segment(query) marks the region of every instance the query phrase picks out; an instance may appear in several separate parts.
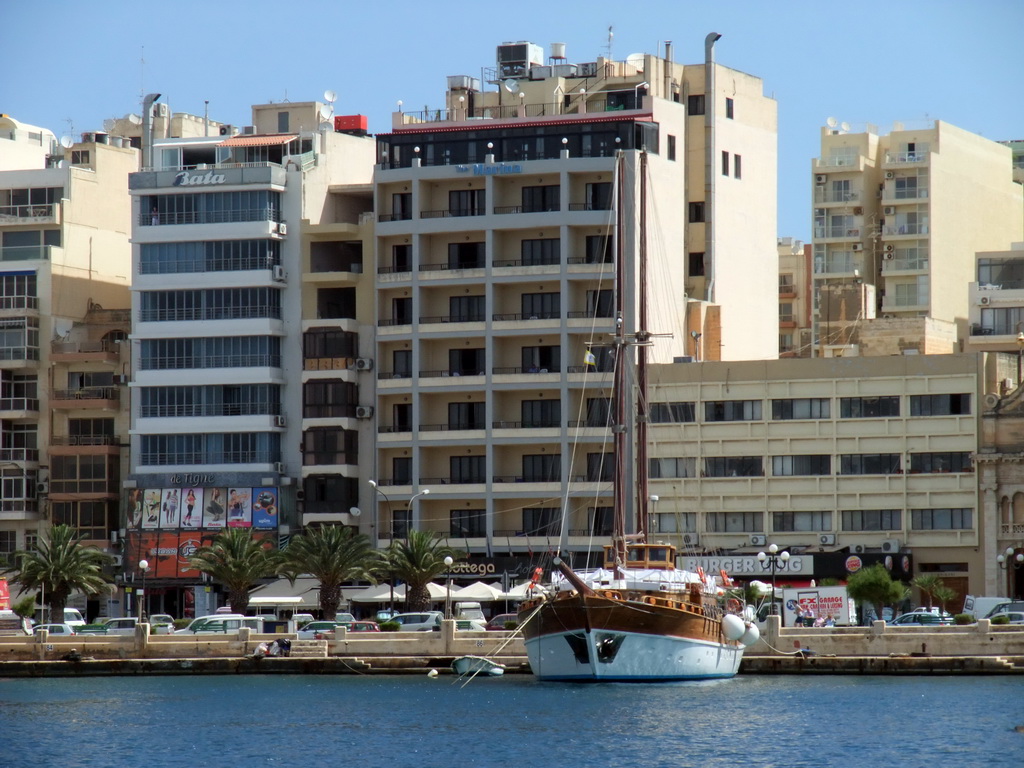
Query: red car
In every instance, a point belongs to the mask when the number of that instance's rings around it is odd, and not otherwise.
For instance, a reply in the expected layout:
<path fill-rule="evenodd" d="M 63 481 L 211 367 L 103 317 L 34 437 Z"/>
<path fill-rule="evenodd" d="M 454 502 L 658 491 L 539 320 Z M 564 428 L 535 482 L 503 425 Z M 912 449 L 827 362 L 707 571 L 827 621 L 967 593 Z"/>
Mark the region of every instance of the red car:
<path fill-rule="evenodd" d="M 355 621 L 347 626 L 347 632 L 381 632 L 377 622 L 365 620 L 367 621 Z"/>
<path fill-rule="evenodd" d="M 517 614 L 513 613 L 506 613 L 494 616 L 486 625 L 486 629 L 490 631 L 502 631 L 506 630 L 506 624 L 510 622 L 513 623 L 517 623 L 518 619 Z"/>

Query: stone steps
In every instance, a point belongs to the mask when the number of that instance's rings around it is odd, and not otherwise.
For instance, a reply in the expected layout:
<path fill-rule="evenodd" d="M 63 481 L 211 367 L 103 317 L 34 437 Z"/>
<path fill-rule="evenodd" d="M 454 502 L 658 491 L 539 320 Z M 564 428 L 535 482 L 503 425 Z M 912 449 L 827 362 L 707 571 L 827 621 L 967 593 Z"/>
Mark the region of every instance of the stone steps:
<path fill-rule="evenodd" d="M 290 657 L 311 658 L 327 658 L 328 654 L 328 641 L 324 640 L 309 640 L 297 639 L 291 641 Z"/>

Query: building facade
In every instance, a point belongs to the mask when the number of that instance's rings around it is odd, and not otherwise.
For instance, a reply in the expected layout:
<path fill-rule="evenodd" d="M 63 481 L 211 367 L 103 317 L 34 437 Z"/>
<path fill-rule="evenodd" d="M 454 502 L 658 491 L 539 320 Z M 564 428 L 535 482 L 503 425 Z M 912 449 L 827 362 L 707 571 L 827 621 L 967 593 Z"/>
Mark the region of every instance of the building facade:
<path fill-rule="evenodd" d="M 779 358 L 811 357 L 813 349 L 812 339 L 813 281 L 811 245 L 790 237 L 780 237 L 778 241 L 779 275 Z"/>

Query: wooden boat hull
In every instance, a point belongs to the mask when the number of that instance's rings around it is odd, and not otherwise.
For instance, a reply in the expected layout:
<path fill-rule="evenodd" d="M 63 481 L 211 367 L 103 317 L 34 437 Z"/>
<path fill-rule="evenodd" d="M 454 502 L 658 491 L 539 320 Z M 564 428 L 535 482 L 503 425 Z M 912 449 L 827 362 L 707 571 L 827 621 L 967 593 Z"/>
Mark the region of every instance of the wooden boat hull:
<path fill-rule="evenodd" d="M 533 673 L 541 680 L 564 681 L 661 681 L 724 678 L 736 676 L 744 649 L 741 644 L 725 640 L 721 633 L 721 622 L 716 618 L 704 616 L 698 609 L 657 605 L 631 600 L 613 600 L 600 596 L 572 596 L 548 600 L 523 628 L 526 649 Z"/>

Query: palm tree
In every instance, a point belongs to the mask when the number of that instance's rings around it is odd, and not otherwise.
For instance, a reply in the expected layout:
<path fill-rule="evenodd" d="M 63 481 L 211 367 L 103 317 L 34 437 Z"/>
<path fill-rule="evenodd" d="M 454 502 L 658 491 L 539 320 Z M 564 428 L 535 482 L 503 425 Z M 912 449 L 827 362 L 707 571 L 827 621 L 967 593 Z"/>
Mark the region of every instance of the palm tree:
<path fill-rule="evenodd" d="M 941 583 L 933 589 L 932 593 L 939 602 L 944 613 L 947 611 L 947 603 L 957 597 L 959 593 L 954 590 L 945 584 Z"/>
<path fill-rule="evenodd" d="M 268 543 L 254 539 L 250 528 L 225 528 L 214 536 L 210 544 L 197 549 L 189 561 L 192 567 L 208 575 L 227 589 L 229 605 L 235 613 L 245 613 L 249 604 L 249 589 L 256 581 L 273 574 L 276 570 L 279 554 L 270 548 Z"/>
<path fill-rule="evenodd" d="M 877 617 L 883 616 L 882 610 L 884 605 L 891 605 L 899 599 L 902 593 L 902 585 L 892 580 L 888 570 L 880 562 L 869 567 L 860 569 L 849 576 L 847 586 L 848 594 L 860 604 L 868 604 L 874 606 Z"/>
<path fill-rule="evenodd" d="M 323 620 L 335 620 L 341 599 L 341 583 L 352 580 L 374 580 L 375 567 L 380 562 L 366 535 L 357 533 L 353 528 L 335 525 L 326 525 L 319 527 L 306 529 L 302 534 L 292 537 L 287 547 L 281 552 L 278 570 L 293 583 L 299 574 L 310 574 L 320 582 L 319 602 Z"/>
<path fill-rule="evenodd" d="M 933 608 L 933 600 L 936 587 L 944 585 L 941 577 L 933 574 L 924 574 L 916 577 L 911 581 L 912 585 L 918 588 L 923 595 L 927 596 L 929 609 Z"/>
<path fill-rule="evenodd" d="M 40 590 L 49 609 L 50 621 L 62 621 L 67 601 L 73 592 L 78 591 L 87 594 L 96 594 L 106 590 L 110 580 L 103 572 L 103 567 L 112 564 L 112 558 L 95 547 L 80 545 L 83 538 L 72 526 L 60 524 L 51 527 L 45 538 L 41 540 L 35 551 L 19 551 L 14 554 L 14 565 L 4 571 L 12 581 L 21 585 L 22 590 Z"/>
<path fill-rule="evenodd" d="M 391 547 L 384 552 L 385 567 L 391 574 L 406 583 L 406 605 L 408 611 L 422 611 L 429 607 L 430 600 L 427 584 L 440 575 L 446 572 L 448 568 L 443 559 L 449 556 L 456 560 L 464 558 L 463 553 L 440 543 L 440 537 L 437 533 L 411 530 L 405 540 L 393 540 Z"/>

